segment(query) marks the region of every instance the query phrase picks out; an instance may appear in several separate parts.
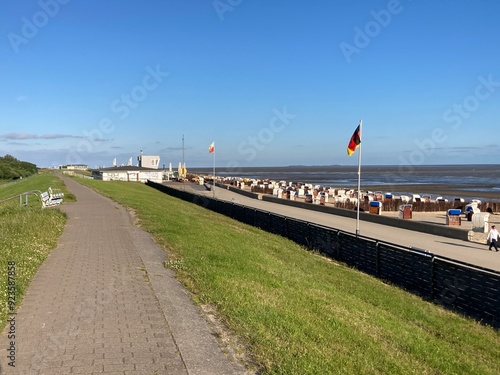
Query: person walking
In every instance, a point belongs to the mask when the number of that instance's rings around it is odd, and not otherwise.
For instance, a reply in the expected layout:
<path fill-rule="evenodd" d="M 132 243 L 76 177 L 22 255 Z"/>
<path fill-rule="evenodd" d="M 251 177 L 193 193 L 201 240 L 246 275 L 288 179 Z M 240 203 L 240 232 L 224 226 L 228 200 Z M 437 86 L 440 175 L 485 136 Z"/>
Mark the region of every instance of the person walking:
<path fill-rule="evenodd" d="M 499 232 L 496 230 L 495 225 L 492 225 L 490 230 L 488 234 L 487 240 L 490 241 L 489 250 L 491 250 L 493 245 L 497 253 L 499 251 L 497 246 L 497 242 L 499 239 Z"/>

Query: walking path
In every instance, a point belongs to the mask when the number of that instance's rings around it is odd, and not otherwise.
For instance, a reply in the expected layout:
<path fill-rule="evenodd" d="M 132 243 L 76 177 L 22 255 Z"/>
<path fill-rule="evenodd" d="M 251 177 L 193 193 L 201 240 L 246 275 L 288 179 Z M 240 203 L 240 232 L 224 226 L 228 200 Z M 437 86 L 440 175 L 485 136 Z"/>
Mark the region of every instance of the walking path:
<path fill-rule="evenodd" d="M 488 251 L 488 245 L 453 239 L 375 223 L 361 221 L 360 226 L 360 235 L 408 247 L 418 248 L 436 254 L 494 270 L 500 271 L 500 253 Z M 354 233 L 356 225 L 355 219 L 315 211 L 251 198 L 216 186 L 215 194 L 216 198 L 233 202 L 290 217 L 338 229 L 344 231 Z M 184 183 L 170 183 L 169 186 L 193 192 L 212 198 L 213 192 L 207 190 L 202 186 Z M 493 223 L 499 224 L 498 215 L 491 218 Z"/>
<path fill-rule="evenodd" d="M 68 214 L 68 221 L 57 248 L 53 250 L 34 278 L 16 315 L 16 368 L 7 365 L 9 343 L 5 329 L 0 339 L 0 373 L 5 374 L 238 374 L 245 372 L 222 352 L 209 326 L 192 303 L 186 291 L 176 280 L 172 272 L 164 267 L 165 254 L 152 240 L 148 234 L 132 224 L 130 216 L 123 207 L 68 178 L 63 178 L 67 186 L 77 197 L 78 202 L 62 204 L 61 209 Z"/>

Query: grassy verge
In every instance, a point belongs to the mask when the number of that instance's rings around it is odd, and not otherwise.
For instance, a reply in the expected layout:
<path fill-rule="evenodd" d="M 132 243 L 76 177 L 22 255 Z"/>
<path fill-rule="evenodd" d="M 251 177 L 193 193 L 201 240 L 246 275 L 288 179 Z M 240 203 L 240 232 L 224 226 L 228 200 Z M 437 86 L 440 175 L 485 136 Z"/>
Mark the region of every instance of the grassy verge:
<path fill-rule="evenodd" d="M 15 297 L 17 306 L 21 300 L 25 291 L 38 268 L 43 262 L 52 249 L 56 246 L 57 240 L 62 232 L 67 217 L 58 208 L 42 209 L 40 199 L 33 195 L 29 195 L 28 207 L 20 207 L 18 198 L 0 204 L 0 331 L 4 328 L 8 311 L 9 288 L 7 283 L 11 282 L 10 298 Z M 69 193 L 60 179 L 50 174 L 41 174 L 4 187 L 0 190 L 0 200 L 14 195 L 33 190 L 39 190 L 46 191 L 50 185 L 54 189 L 60 189 L 67 194 L 69 200 L 74 200 L 74 196 Z M 8 275 L 9 269 L 16 272 L 9 280 Z"/>
<path fill-rule="evenodd" d="M 47 191 L 50 186 L 54 192 L 64 192 L 64 202 L 71 202 L 76 200 L 74 195 L 68 191 L 68 190 L 61 179 L 52 173 L 46 172 L 20 180 L 18 180 L 14 183 L 9 181 L 4 184 L 0 183 L 0 201 L 15 195 L 18 195 L 22 193 L 36 190 L 43 192 Z M 28 200 L 29 204 L 35 206 L 39 204 L 41 205 L 40 199 L 33 195 L 29 195 Z M 15 205 L 19 205 L 19 199 L 14 199 L 8 203 L 0 203 L 0 207 L 3 207 L 7 204 L 12 203 Z"/>
<path fill-rule="evenodd" d="M 167 248 L 170 259 L 179 279 L 194 293 L 197 301 L 215 306 L 229 328 L 246 342 L 250 351 L 264 374 L 500 374 L 500 337 L 497 331 L 461 317 L 371 277 L 316 255 L 285 239 L 237 222 L 194 205 L 170 197 L 141 184 L 79 180 L 121 203 L 135 210 L 142 226 L 154 235 L 157 241 Z"/>

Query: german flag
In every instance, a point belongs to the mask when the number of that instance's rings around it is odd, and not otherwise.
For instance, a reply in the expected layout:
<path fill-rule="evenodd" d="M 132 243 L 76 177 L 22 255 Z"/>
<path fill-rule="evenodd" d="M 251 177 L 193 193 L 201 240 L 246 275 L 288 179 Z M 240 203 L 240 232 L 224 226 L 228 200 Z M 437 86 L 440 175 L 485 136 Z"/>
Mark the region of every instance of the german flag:
<path fill-rule="evenodd" d="M 349 156 L 352 155 L 359 146 L 361 142 L 361 124 L 359 124 L 353 134 L 349 142 L 347 149 L 347 153 Z"/>

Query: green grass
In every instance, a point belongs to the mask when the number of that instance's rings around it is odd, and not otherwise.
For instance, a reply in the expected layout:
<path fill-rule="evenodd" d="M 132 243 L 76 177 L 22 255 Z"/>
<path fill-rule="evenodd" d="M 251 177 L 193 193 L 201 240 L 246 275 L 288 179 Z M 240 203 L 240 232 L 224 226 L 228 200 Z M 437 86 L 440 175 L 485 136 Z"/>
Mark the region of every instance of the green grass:
<path fill-rule="evenodd" d="M 8 272 L 8 264 L 15 264 L 15 290 L 16 306 L 19 304 L 31 280 L 40 266 L 57 243 L 57 240 L 62 232 L 66 219 L 66 215 L 56 208 L 42 209 L 39 197 L 30 194 L 28 207 L 19 205 L 19 198 L 0 203 L 0 331 L 5 326 L 8 309 L 8 296 L 7 292 Z M 65 192 L 65 199 L 74 200 L 74 196 L 68 192 L 63 183 L 59 178 L 50 174 L 40 174 L 0 188 L 0 200 L 14 195 L 33 190 L 46 191 L 50 185 L 54 189 L 60 189 Z"/>
<path fill-rule="evenodd" d="M 170 197 L 142 184 L 79 180 L 134 210 L 142 227 L 153 234 L 157 242 L 166 248 L 169 258 L 167 264 L 176 271 L 177 276 L 194 294 L 195 302 L 214 306 L 229 329 L 243 340 L 262 373 L 271 374 L 500 374 L 500 339 L 498 331 L 452 313 L 374 278 L 312 253 L 290 241 L 243 224 L 189 203 Z"/>
<path fill-rule="evenodd" d="M 20 180 L 16 180 L 16 182 L 2 180 L 4 184 L 0 183 L 0 202 L 4 199 L 30 191 L 37 190 L 41 192 L 46 192 L 50 186 L 55 193 L 60 191 L 64 193 L 64 202 L 72 202 L 76 200 L 74 195 L 68 191 L 62 180 L 52 173 L 47 172 L 43 172 L 33 176 Z M 28 198 L 29 205 L 36 204 L 32 202 L 37 202 L 41 205 L 40 199 L 34 195 L 30 195 Z M 15 205 L 19 205 L 19 198 L 7 202 L 0 203 L 0 207 L 4 207 L 5 205 L 13 202 Z"/>

